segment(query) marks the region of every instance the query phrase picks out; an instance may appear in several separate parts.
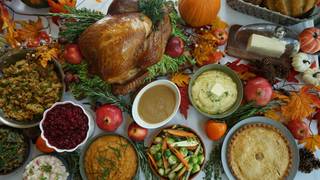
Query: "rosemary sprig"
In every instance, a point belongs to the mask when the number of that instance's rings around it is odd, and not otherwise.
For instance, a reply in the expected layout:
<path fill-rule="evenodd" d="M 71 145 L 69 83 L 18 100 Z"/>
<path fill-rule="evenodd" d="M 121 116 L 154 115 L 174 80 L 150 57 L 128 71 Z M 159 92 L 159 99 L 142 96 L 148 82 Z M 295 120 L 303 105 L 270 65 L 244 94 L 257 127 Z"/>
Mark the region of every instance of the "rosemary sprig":
<path fill-rule="evenodd" d="M 70 42 L 72 42 L 76 40 L 84 30 L 97 21 L 105 17 L 105 15 L 104 14 L 100 12 L 87 9 L 86 8 L 78 9 L 71 7 L 65 6 L 65 9 L 69 12 L 65 14 L 63 13 L 50 13 L 51 16 L 58 16 L 64 19 L 62 22 L 63 27 L 61 29 L 59 33 L 59 36 L 65 39 Z"/>
<path fill-rule="evenodd" d="M 150 18 L 153 23 L 153 27 L 156 27 L 160 21 L 162 21 L 163 18 L 165 14 L 164 10 L 165 0 L 139 0 L 138 3 L 138 7 L 140 12 L 141 12 Z"/>
<path fill-rule="evenodd" d="M 188 56 L 183 55 L 177 58 L 173 58 L 167 55 L 164 55 L 161 60 L 161 61 L 154 65 L 148 68 L 148 71 L 149 75 L 147 79 L 148 80 L 150 80 L 158 76 L 165 75 L 169 73 L 173 73 L 179 71 L 179 67 L 184 64 L 188 62 L 191 64 L 195 64 L 195 60 Z"/>
<path fill-rule="evenodd" d="M 138 154 L 138 155 L 140 166 L 141 171 L 143 172 L 146 180 L 159 180 L 159 178 L 153 174 L 153 173 L 149 165 L 148 158 L 147 160 L 146 153 L 146 148 L 143 142 L 137 143 L 139 142 L 134 143 L 134 144 L 137 150 Z M 135 178 L 136 180 L 140 179 L 139 176 L 139 172 Z M 138 171 L 140 171 L 139 169 Z"/>
<path fill-rule="evenodd" d="M 100 77 L 96 76 L 89 76 L 86 63 L 81 63 L 80 65 L 76 65 L 68 64 L 67 63 L 65 67 L 66 71 L 70 71 L 76 74 L 78 74 L 79 78 L 79 82 L 70 84 L 70 89 L 74 96 L 78 99 L 83 99 L 83 97 L 87 97 L 89 98 L 94 102 L 98 101 L 102 103 L 114 104 L 124 111 L 129 112 L 131 108 L 127 105 L 125 101 L 115 96 L 111 93 L 111 86 L 102 80 Z"/>
<path fill-rule="evenodd" d="M 219 143 L 215 143 L 211 152 L 210 151 L 209 159 L 205 164 L 204 169 L 205 177 L 202 179 L 207 180 L 211 180 L 212 178 L 213 173 L 214 175 L 214 180 L 221 180 L 221 175 L 223 174 L 223 170 L 221 160 L 221 152 L 222 144 L 220 141 Z"/>
<path fill-rule="evenodd" d="M 271 101 L 265 106 L 258 106 L 254 103 L 256 102 L 250 102 L 244 105 L 240 106 L 236 112 L 231 115 L 227 117 L 222 119 L 223 122 L 224 120 L 227 124 L 229 129 L 230 128 L 233 127 L 236 123 L 242 120 L 265 112 L 278 104 L 278 102 L 276 101 Z"/>
<path fill-rule="evenodd" d="M 68 165 L 69 171 L 71 174 L 73 180 L 82 180 L 80 173 L 79 166 L 80 153 L 79 151 L 75 151 L 73 152 L 65 152 L 60 154 L 67 163 Z"/>

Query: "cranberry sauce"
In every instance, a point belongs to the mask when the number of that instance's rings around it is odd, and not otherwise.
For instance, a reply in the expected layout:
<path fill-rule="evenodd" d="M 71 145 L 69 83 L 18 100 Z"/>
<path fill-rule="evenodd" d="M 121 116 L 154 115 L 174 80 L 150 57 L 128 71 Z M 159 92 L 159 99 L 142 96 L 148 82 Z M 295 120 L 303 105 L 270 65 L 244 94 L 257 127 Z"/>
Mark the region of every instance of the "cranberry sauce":
<path fill-rule="evenodd" d="M 70 149 L 74 148 L 83 141 L 86 137 L 88 129 L 89 129 L 88 124 L 88 118 L 81 108 L 70 103 L 67 104 L 57 105 L 50 110 L 46 115 L 45 119 L 43 123 L 43 127 L 44 135 L 51 145 L 57 148 L 62 149 Z"/>

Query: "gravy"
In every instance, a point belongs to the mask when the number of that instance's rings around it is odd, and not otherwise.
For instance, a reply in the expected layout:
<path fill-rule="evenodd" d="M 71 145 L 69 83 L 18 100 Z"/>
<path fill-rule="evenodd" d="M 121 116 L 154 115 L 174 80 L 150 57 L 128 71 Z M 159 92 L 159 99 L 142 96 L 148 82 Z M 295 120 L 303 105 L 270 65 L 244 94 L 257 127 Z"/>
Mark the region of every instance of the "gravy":
<path fill-rule="evenodd" d="M 174 109 L 176 105 L 176 98 L 175 93 L 172 89 L 165 85 L 158 85 L 149 89 L 142 95 L 138 105 L 138 112 L 139 114 L 145 122 L 152 124 L 160 123 L 161 122 L 168 118 L 174 111 Z"/>

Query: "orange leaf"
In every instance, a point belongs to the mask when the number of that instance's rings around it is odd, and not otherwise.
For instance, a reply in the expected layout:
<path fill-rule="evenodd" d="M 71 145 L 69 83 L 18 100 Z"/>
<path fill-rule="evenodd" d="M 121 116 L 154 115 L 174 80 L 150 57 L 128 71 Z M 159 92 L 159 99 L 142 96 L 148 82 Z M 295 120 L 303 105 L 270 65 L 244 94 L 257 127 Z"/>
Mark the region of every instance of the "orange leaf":
<path fill-rule="evenodd" d="M 38 37 L 39 33 L 43 28 L 43 26 L 41 18 L 37 18 L 39 19 L 36 21 L 28 20 L 30 21 L 17 21 L 17 25 L 18 24 L 22 27 L 16 31 L 18 35 L 17 40 L 21 42 L 31 41 Z"/>
<path fill-rule="evenodd" d="M 281 93 L 277 91 L 273 91 L 272 98 L 272 99 L 276 100 L 280 100 L 284 102 L 289 102 L 290 100 L 288 96 L 284 95 Z"/>
<path fill-rule="evenodd" d="M 252 73 L 248 71 L 242 73 L 238 73 L 240 78 L 240 79 L 246 81 L 255 77 L 256 77 L 256 74 Z"/>
<path fill-rule="evenodd" d="M 6 32 L 5 36 L 6 40 L 10 45 L 13 48 L 15 48 L 19 46 L 20 45 L 16 38 L 18 36 L 15 30 L 15 23 L 9 18 L 11 18 L 8 11 L 0 1 L 0 17 L 2 21 L 2 25 L 3 24 L 1 28 L 5 30 L 6 30 Z"/>
<path fill-rule="evenodd" d="M 36 54 L 35 52 L 36 57 L 40 62 L 41 65 L 45 68 L 47 66 L 48 62 L 53 60 L 54 58 L 58 58 L 59 50 L 57 48 L 53 47 L 54 48 L 50 48 L 47 46 L 41 46 L 37 48 L 36 49 Z"/>
<path fill-rule="evenodd" d="M 181 73 L 176 73 L 171 77 L 171 81 L 175 83 L 176 85 L 180 87 L 184 87 L 188 85 L 189 83 L 190 77 L 188 75 Z"/>
<path fill-rule="evenodd" d="M 220 19 L 221 18 L 217 16 L 217 18 L 213 21 L 212 26 L 213 31 L 215 29 L 223 29 L 228 28 L 229 25 L 225 22 Z"/>
<path fill-rule="evenodd" d="M 264 116 L 269 118 L 273 120 L 280 121 L 281 121 L 281 116 L 279 112 L 274 109 L 271 109 L 267 111 L 264 113 Z"/>
<path fill-rule="evenodd" d="M 287 105 L 282 106 L 281 109 L 282 115 L 288 120 L 301 120 L 311 115 L 315 110 L 315 109 L 310 106 L 313 104 L 312 101 L 310 103 L 310 99 L 300 94 L 295 93 L 291 93 L 290 100 Z"/>
<path fill-rule="evenodd" d="M 311 136 L 299 141 L 299 144 L 304 144 L 305 148 L 306 148 L 311 151 L 314 152 L 318 149 L 316 148 L 320 148 L 320 135 L 314 135 L 312 136 Z"/>
<path fill-rule="evenodd" d="M 51 7 L 50 12 L 59 13 L 65 13 L 69 12 L 65 9 L 65 6 L 71 7 L 75 7 L 77 0 L 48 0 L 48 3 L 50 7 Z"/>

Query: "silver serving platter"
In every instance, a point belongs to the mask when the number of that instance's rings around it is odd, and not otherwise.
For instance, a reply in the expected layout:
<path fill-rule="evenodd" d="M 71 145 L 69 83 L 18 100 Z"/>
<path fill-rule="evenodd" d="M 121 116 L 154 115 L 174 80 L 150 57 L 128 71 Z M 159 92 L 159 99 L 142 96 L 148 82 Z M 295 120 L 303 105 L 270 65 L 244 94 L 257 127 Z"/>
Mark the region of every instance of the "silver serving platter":
<path fill-rule="evenodd" d="M 235 178 L 232 173 L 229 167 L 227 157 L 227 146 L 228 148 L 229 141 L 232 136 L 238 129 L 244 125 L 256 123 L 261 123 L 273 126 L 281 131 L 285 137 L 286 137 L 289 142 L 290 147 L 292 151 L 293 159 L 292 166 L 289 172 L 289 176 L 285 179 L 292 180 L 293 180 L 297 173 L 300 159 L 299 156 L 299 152 L 298 147 L 294 138 L 288 129 L 283 125 L 279 122 L 270 119 L 265 117 L 259 116 L 255 116 L 257 117 L 252 117 L 241 121 L 231 128 L 225 138 L 223 142 L 221 153 L 221 158 L 224 171 L 229 180 L 235 180 Z"/>

